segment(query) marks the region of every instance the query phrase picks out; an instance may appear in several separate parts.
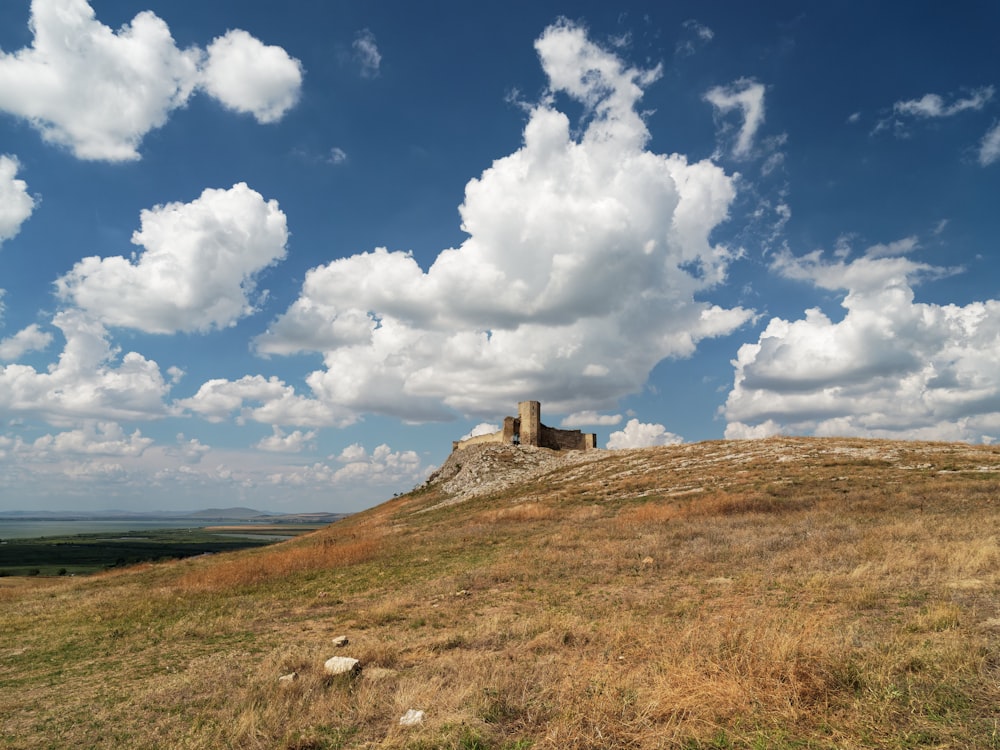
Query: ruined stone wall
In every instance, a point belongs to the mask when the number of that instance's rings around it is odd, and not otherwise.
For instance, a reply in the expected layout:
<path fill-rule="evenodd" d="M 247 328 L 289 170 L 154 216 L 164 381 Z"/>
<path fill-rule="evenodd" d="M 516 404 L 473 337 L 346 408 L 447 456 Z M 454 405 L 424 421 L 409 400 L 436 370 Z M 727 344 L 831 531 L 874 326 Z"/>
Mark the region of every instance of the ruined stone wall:
<path fill-rule="evenodd" d="M 542 425 L 541 427 L 540 446 L 557 450 L 586 450 L 596 448 L 596 434 L 590 433 L 585 434 L 578 430 L 564 430 L 552 428 Z"/>
<path fill-rule="evenodd" d="M 453 441 L 453 451 L 463 449 L 472 445 L 476 445 L 486 443 L 499 443 L 510 442 L 504 439 L 504 430 L 472 437 L 461 441 Z"/>
<path fill-rule="evenodd" d="M 516 442 L 515 438 L 519 436 L 520 428 L 520 420 L 516 418 L 508 416 L 504 420 L 502 431 L 502 442 L 506 444 L 513 444 Z"/>

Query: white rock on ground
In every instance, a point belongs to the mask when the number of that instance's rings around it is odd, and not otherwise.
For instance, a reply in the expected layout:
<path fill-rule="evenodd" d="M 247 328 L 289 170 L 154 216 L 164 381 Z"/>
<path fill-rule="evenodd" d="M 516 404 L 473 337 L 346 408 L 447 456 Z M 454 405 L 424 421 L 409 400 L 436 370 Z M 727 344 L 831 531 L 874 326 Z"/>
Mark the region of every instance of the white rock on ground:
<path fill-rule="evenodd" d="M 328 659 L 324 665 L 324 671 L 329 675 L 354 674 L 360 672 L 361 668 L 359 660 L 348 657 L 335 656 Z"/>
<path fill-rule="evenodd" d="M 400 726 L 410 727 L 419 725 L 423 722 L 425 714 L 424 710 L 418 710 L 410 709 L 400 718 L 399 722 Z"/>

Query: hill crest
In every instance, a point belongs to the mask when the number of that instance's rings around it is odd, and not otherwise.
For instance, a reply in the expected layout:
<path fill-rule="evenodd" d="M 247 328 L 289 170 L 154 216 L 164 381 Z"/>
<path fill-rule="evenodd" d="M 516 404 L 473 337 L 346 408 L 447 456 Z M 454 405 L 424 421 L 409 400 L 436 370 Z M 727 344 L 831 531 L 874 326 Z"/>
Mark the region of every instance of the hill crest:
<path fill-rule="evenodd" d="M 592 484 L 595 476 L 600 476 L 603 495 L 620 499 L 658 494 L 667 497 L 735 486 L 725 473 L 741 471 L 739 467 L 771 462 L 778 465 L 824 462 L 877 462 L 902 470 L 1000 472 L 1000 447 L 957 443 L 842 438 L 778 437 L 764 439 L 711 441 L 621 450 L 559 451 L 544 448 L 494 444 L 474 445 L 453 453 L 424 484 L 448 495 L 437 507 L 457 504 L 469 499 L 499 493 L 535 482 L 547 474 L 558 473 L 560 483 L 579 482 L 583 487 Z M 647 486 L 636 496 L 627 489 L 614 484 L 630 476 L 659 473 L 670 470 L 661 486 Z"/>

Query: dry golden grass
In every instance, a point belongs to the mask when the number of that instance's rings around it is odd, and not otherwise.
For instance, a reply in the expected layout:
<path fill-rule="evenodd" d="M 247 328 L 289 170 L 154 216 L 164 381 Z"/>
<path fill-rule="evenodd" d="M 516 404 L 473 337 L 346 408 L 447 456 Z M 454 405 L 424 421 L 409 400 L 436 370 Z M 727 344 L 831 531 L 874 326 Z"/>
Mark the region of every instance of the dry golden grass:
<path fill-rule="evenodd" d="M 126 571 L 112 576 L 0 586 L 0 744 L 5 747 L 312 748 L 1000 748 L 1000 450 L 980 446 L 804 439 L 705 444 L 609 454 L 596 463 L 556 470 L 501 492 L 446 507 L 434 487 L 411 493 L 315 534 L 270 548 Z M 328 679 L 321 666 L 333 654 L 358 657 L 365 668 L 356 679 Z M 410 708 L 428 712 L 420 727 L 399 727 L 399 718 Z M 277 677 L 295 671 L 300 678 L 284 687 Z M 352 643 L 338 650 L 331 639 L 343 633 Z"/>
<path fill-rule="evenodd" d="M 489 510 L 481 513 L 478 520 L 487 523 L 510 522 L 532 522 L 552 520 L 560 516 L 555 508 L 534 502 L 528 502 L 506 507 Z"/>
<path fill-rule="evenodd" d="M 375 535 L 371 537 L 340 541 L 328 537 L 319 542 L 283 546 L 276 549 L 260 550 L 224 560 L 213 560 L 209 563 L 203 564 L 181 576 L 176 585 L 181 591 L 221 591 L 281 580 L 298 573 L 347 566 L 372 559 L 382 550 L 382 539 Z"/>

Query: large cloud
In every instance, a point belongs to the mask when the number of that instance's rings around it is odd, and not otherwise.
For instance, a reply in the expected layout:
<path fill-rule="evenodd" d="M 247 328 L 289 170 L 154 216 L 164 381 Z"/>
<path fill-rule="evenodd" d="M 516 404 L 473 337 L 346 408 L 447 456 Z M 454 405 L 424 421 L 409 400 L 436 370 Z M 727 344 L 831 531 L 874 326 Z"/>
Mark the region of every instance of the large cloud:
<path fill-rule="evenodd" d="M 962 306 L 915 303 L 913 285 L 919 279 L 948 272 L 904 257 L 884 257 L 885 246 L 877 246 L 875 253 L 852 260 L 825 261 L 819 252 L 797 259 L 785 254 L 774 267 L 786 277 L 808 281 L 824 289 L 845 291 L 842 304 L 847 313 L 837 322 L 818 309 L 807 310 L 804 318 L 794 321 L 772 318 L 757 342 L 740 347 L 735 363 L 735 381 L 724 408 L 729 438 L 757 437 L 780 433 L 920 438 L 975 441 L 1000 437 L 1000 301 L 990 300 Z"/>
<path fill-rule="evenodd" d="M 228 327 L 252 310 L 256 274 L 285 256 L 288 234 L 286 218 L 275 200 L 268 201 L 242 182 L 227 190 L 207 189 L 191 204 L 172 203 L 141 212 L 141 229 L 133 234 L 133 243 L 146 249 L 134 261 L 121 256 L 84 258 L 55 283 L 59 295 L 109 325 L 134 328 L 154 334 Z"/>
<path fill-rule="evenodd" d="M 36 416 L 55 424 L 75 423 L 83 419 L 122 420 L 162 417 L 168 413 L 163 401 L 169 390 L 156 363 L 130 351 L 119 359 L 119 352 L 111 347 L 104 327 L 77 309 L 57 313 L 52 323 L 64 333 L 65 345 L 59 359 L 43 373 L 20 363 L 0 367 L 0 414 Z"/>
<path fill-rule="evenodd" d="M 468 238 L 460 247 L 442 251 L 426 272 L 410 254 L 380 249 L 338 260 L 308 272 L 300 297 L 255 344 L 262 354 L 322 351 L 326 367 L 306 378 L 317 402 L 356 412 L 374 411 L 414 420 L 445 418 L 457 410 L 467 414 L 497 414 L 528 395 L 541 399 L 552 412 L 612 407 L 620 396 L 641 389 L 651 369 L 665 357 L 690 355 L 702 338 L 730 333 L 750 316 L 743 308 L 727 309 L 694 299 L 723 281 L 735 252 L 709 241 L 711 233 L 725 218 L 735 194 L 734 180 L 709 161 L 690 163 L 681 155 L 659 155 L 645 149 L 650 136 L 635 105 L 660 71 L 628 68 L 619 58 L 589 41 L 584 30 L 565 21 L 547 28 L 535 45 L 550 83 L 550 93 L 530 111 L 522 147 L 469 182 L 460 212 Z M 578 137 L 554 103 L 561 94 L 583 103 L 588 116 Z"/>
<path fill-rule="evenodd" d="M 266 437 L 259 441 L 256 447 L 260 450 L 278 453 L 298 453 L 312 446 L 317 434 L 315 430 L 304 433 L 298 429 L 286 435 L 279 427 L 275 426 L 271 436 Z"/>
<path fill-rule="evenodd" d="M 0 155 L 0 243 L 14 237 L 19 231 L 22 224 L 32 213 L 34 206 L 34 199 L 28 194 L 26 182 L 16 177 L 19 166 L 18 160 L 8 155 Z"/>
<path fill-rule="evenodd" d="M 200 48 L 178 49 L 165 22 L 149 10 L 142 12 L 116 32 L 95 19 L 94 11 L 86 0 L 32 0 L 30 25 L 34 35 L 32 46 L 13 53 L 0 52 L 0 108 L 31 123 L 46 140 L 69 148 L 81 159 L 117 161 L 138 159 L 138 147 L 147 132 L 164 125 L 172 111 L 184 105 L 199 84 L 231 108 L 253 112 L 261 122 L 276 119 L 296 101 L 302 80 L 297 63 L 282 50 L 265 46 L 244 32 L 230 32 L 210 48 L 208 69 L 201 71 L 205 53 Z M 255 50 L 254 59 L 234 73 L 236 57 L 245 56 L 248 50 Z"/>

